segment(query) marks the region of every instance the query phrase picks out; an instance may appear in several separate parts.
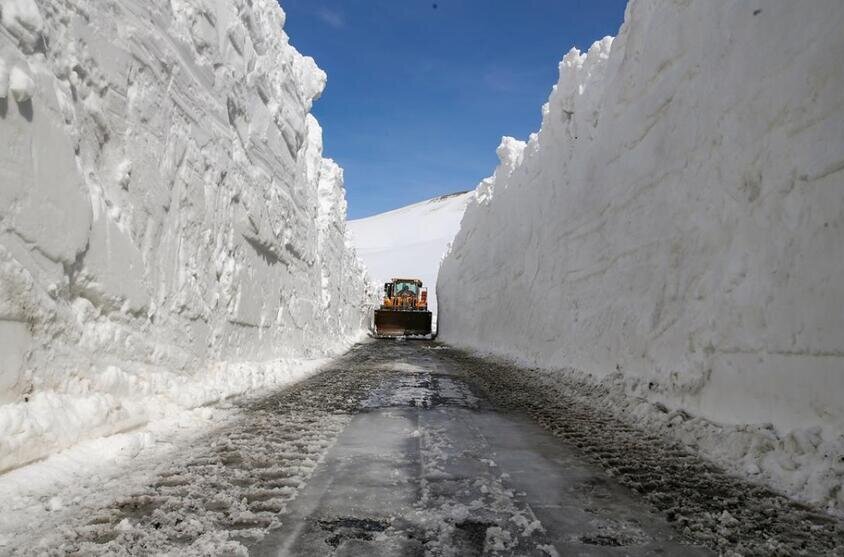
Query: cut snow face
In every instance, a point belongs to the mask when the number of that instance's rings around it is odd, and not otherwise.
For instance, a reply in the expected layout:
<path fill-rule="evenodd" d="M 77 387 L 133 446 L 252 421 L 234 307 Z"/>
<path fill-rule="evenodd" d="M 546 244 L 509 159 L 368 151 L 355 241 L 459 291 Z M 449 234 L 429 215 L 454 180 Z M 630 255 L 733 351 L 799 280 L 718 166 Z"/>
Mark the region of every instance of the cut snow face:
<path fill-rule="evenodd" d="M 284 382 L 295 361 L 346 348 L 368 317 L 368 289 L 362 267 L 346 244 L 344 187 L 340 168 L 322 155 L 322 131 L 309 109 L 324 87 L 325 73 L 291 46 L 283 29 L 286 16 L 275 0 L 162 2 L 112 1 L 106 10 L 94 0 L 0 0 L 0 99 L 5 107 L 0 114 L 0 267 L 0 472 L 87 439 L 138 427 L 174 410 L 196 407 L 252 388 Z"/>
<path fill-rule="evenodd" d="M 436 282 L 441 260 L 458 229 L 467 204 L 475 192 L 461 192 L 432 199 L 366 218 L 348 221 L 348 227 L 351 238 L 373 281 L 380 285 L 395 277 L 409 277 L 421 279 L 429 291 L 429 308 L 436 318 L 437 312 Z"/>
<path fill-rule="evenodd" d="M 793 2 L 771 1 L 761 10 L 743 3 L 631 1 L 618 37 L 599 40 L 585 54 L 574 49 L 561 60 L 559 80 L 542 111 L 542 129 L 523 143 L 506 138 L 499 149 L 500 167 L 478 187 L 477 202 L 470 202 L 449 256 L 443 261 L 437 291 L 442 305 L 440 338 L 446 342 L 511 357 L 531 366 L 578 370 L 598 379 L 612 377 L 630 394 L 752 434 L 709 449 L 730 454 L 737 467 L 760 472 L 790 494 L 844 510 L 844 372 L 844 232 L 844 65 L 844 11 L 839 0 L 817 0 L 809 11 Z"/>

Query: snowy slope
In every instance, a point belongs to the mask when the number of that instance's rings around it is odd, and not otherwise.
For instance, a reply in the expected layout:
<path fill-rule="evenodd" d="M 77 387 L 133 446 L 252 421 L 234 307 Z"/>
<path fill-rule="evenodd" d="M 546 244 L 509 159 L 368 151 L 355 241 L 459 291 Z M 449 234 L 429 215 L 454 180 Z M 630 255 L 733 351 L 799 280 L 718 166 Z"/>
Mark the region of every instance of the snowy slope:
<path fill-rule="evenodd" d="M 322 156 L 321 128 L 308 111 L 325 86 L 325 73 L 290 46 L 283 29 L 285 17 L 275 0 L 69 0 L 1 0 L 0 5 L 0 255 L 0 472 L 85 439 L 135 428 L 172 411 L 195 407 L 244 390 L 294 379 L 293 360 L 338 351 L 360 332 L 368 294 L 363 270 L 346 243 L 344 193 L 340 168 Z"/>
<path fill-rule="evenodd" d="M 837 0 L 801 4 L 780 0 L 751 5 L 745 2 L 672 2 L 632 0 L 617 38 L 597 41 L 586 54 L 573 50 L 560 63 L 560 78 L 543 110 L 542 129 L 525 143 L 507 138 L 499 149 L 501 163 L 494 176 L 479 186 L 439 276 L 441 338 L 448 342 L 495 353 L 551 369 L 567 368 L 625 386 L 626 391 L 723 425 L 723 432 L 695 440 L 702 450 L 804 499 L 844 509 L 844 372 L 844 124 L 844 10 Z"/>
<path fill-rule="evenodd" d="M 467 203 L 473 193 L 465 192 L 435 198 L 370 217 L 349 221 L 348 227 L 351 238 L 373 281 L 379 286 L 394 277 L 420 278 L 429 289 L 429 307 L 436 316 L 437 310 L 437 300 L 435 288 L 440 261 L 458 229 Z"/>

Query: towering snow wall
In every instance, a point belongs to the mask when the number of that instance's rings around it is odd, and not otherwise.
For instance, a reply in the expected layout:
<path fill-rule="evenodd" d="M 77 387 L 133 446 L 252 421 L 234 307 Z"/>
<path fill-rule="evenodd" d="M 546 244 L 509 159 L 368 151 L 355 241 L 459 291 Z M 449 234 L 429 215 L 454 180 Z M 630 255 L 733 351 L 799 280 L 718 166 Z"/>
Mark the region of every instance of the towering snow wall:
<path fill-rule="evenodd" d="M 0 0 L 0 405 L 0 471 L 84 439 L 137 426 L 168 405 L 190 407 L 267 382 L 286 369 L 280 359 L 319 356 L 339 347 L 360 331 L 368 293 L 362 269 L 345 239 L 345 203 L 341 169 L 322 157 L 321 128 L 308 112 L 325 85 L 325 74 L 290 45 L 283 29 L 285 15 L 274 0 Z"/>
<path fill-rule="evenodd" d="M 543 110 L 542 129 L 525 143 L 507 138 L 499 149 L 501 165 L 477 190 L 439 275 L 440 336 L 448 342 L 519 359 L 525 363 L 558 370 L 572 368 L 601 379 L 622 381 L 629 392 L 726 424 L 774 424 L 759 430 L 757 459 L 775 480 L 791 475 L 788 491 L 844 507 L 844 437 L 844 170 L 844 10 L 838 0 L 797 3 L 781 0 L 766 2 L 632 0 L 617 38 L 598 41 L 585 53 L 571 50 L 560 63 L 560 78 Z M 814 453 L 826 463 L 816 470 L 799 470 L 802 454 Z M 788 458 L 767 461 L 764 453 L 785 447 L 791 451 Z"/>

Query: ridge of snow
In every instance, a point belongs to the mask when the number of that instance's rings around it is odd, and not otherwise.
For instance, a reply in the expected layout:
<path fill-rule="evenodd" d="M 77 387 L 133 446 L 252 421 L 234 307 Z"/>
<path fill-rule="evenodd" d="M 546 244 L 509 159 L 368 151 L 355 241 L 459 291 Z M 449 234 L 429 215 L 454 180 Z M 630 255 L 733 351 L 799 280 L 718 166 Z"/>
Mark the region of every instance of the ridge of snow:
<path fill-rule="evenodd" d="M 784 0 L 768 2 L 758 9 L 745 3 L 630 1 L 618 37 L 599 40 L 585 53 L 572 49 L 560 63 L 560 78 L 542 111 L 542 128 L 523 146 L 506 139 L 499 150 L 501 163 L 494 176 L 480 183 L 439 275 L 438 292 L 442 306 L 440 335 L 446 342 L 553 370 L 574 369 L 599 381 L 623 384 L 627 394 L 695 415 L 712 425 L 700 428 L 699 449 L 736 470 L 805 500 L 839 511 L 844 509 L 844 373 L 844 316 L 839 307 L 844 295 L 843 211 L 844 71 L 839 61 L 844 55 L 844 11 L 836 0 L 813 2 L 809 10 Z"/>
<path fill-rule="evenodd" d="M 1 0 L 0 5 L 0 97 L 6 98 L 0 120 L 0 313 L 0 473 L 86 440 L 134 428 L 241 392 L 295 380 L 300 361 L 337 353 L 358 338 L 367 322 L 372 291 L 345 234 L 346 204 L 341 169 L 322 156 L 322 130 L 309 111 L 327 82 L 323 71 L 291 46 L 283 29 L 285 14 L 275 0 L 115 0 L 105 9 L 93 0 Z"/>

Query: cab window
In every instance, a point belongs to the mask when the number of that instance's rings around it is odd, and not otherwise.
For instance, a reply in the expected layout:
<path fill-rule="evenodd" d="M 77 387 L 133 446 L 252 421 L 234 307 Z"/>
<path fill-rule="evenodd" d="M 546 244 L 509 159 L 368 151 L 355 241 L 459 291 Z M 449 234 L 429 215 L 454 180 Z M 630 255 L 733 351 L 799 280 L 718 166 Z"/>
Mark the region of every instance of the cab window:
<path fill-rule="evenodd" d="M 418 295 L 418 287 L 414 283 L 398 281 L 394 291 L 394 295 L 402 295 L 403 291 L 405 294 L 409 293 L 414 295 Z"/>

